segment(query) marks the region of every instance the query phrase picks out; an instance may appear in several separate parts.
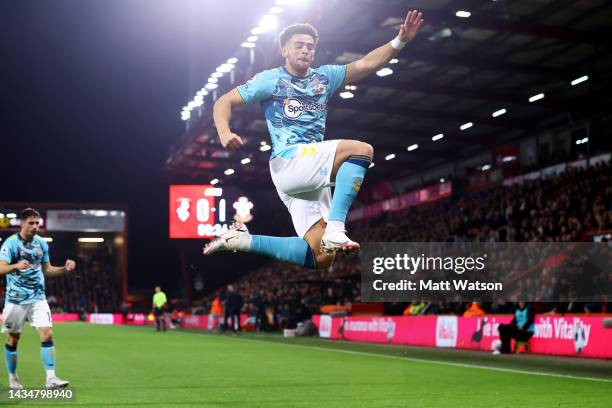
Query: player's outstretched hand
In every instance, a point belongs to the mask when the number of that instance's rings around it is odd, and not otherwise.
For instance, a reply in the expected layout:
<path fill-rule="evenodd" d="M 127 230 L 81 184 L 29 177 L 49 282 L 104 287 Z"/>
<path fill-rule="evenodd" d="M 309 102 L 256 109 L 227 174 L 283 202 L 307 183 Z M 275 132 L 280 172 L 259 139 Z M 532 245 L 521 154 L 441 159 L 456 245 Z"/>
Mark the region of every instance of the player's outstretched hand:
<path fill-rule="evenodd" d="M 235 149 L 240 148 L 244 144 L 242 140 L 237 134 L 233 133 L 228 133 L 230 134 L 220 135 L 220 139 L 222 144 L 224 148 L 231 149 Z"/>
<path fill-rule="evenodd" d="M 29 266 L 29 261 L 24 259 L 22 259 L 16 263 L 16 269 L 19 270 L 23 270 L 28 268 Z"/>
<path fill-rule="evenodd" d="M 76 264 L 75 261 L 71 260 L 72 259 L 67 259 L 65 264 L 65 268 L 68 272 L 72 271 L 76 268 Z"/>
<path fill-rule="evenodd" d="M 404 22 L 400 28 L 399 32 L 398 37 L 402 42 L 409 42 L 415 37 L 423 22 L 422 13 L 415 10 L 408 12 L 408 13 Z"/>

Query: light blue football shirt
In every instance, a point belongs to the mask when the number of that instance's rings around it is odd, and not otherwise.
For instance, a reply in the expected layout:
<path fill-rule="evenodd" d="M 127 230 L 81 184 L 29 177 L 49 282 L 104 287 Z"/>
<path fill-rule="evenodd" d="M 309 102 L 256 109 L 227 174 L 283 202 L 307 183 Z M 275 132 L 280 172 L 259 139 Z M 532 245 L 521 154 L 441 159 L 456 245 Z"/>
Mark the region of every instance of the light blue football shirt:
<path fill-rule="evenodd" d="M 271 158 L 281 154 L 291 146 L 296 144 L 322 142 L 324 138 L 328 102 L 344 81 L 346 76 L 346 65 L 324 65 L 314 69 L 310 68 L 306 77 L 298 77 L 291 74 L 283 67 L 276 68 L 258 73 L 244 84 L 236 88 L 245 104 L 259 101 L 264 112 L 273 148 Z"/>
<path fill-rule="evenodd" d="M 21 260 L 26 260 L 30 263 L 28 269 L 13 272 L 6 275 L 6 303 L 23 304 L 31 304 L 41 300 L 45 300 L 45 283 L 41 265 L 49 261 L 49 251 L 48 244 L 40 236 L 35 235 L 32 242 L 24 241 L 17 232 L 11 236 L 5 241 L 0 249 L 0 260 L 7 262 L 9 264 L 14 264 Z"/>

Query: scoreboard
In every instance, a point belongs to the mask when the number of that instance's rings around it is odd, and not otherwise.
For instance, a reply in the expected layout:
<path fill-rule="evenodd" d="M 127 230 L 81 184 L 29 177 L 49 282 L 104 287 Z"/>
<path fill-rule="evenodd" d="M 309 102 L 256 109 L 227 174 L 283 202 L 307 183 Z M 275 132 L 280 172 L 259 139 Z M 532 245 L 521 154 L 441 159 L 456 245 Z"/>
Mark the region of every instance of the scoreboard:
<path fill-rule="evenodd" d="M 226 189 L 209 185 L 169 185 L 169 235 L 170 239 L 191 238 L 209 238 L 221 235 L 226 232 L 233 221 L 248 222 L 252 217 L 251 211 L 254 205 L 248 199 L 232 189 Z"/>

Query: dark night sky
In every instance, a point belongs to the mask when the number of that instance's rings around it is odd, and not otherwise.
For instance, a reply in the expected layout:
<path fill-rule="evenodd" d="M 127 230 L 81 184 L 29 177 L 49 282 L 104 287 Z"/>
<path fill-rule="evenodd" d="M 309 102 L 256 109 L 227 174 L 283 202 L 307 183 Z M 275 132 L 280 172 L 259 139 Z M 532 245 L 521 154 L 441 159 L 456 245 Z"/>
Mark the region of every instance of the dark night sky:
<path fill-rule="evenodd" d="M 176 245 L 167 241 L 167 184 L 162 177 L 161 170 L 170 146 L 184 129 L 179 112 L 214 68 L 227 59 L 273 2 L 170 0 L 57 0 L 53 1 L 3 1 L 0 7 L 1 72 L 0 77 L 0 134 L 2 157 L 0 164 L 2 183 L 0 201 L 55 202 L 110 202 L 127 203 L 130 207 L 130 286 L 147 288 L 154 284 L 173 285 L 180 280 Z"/>

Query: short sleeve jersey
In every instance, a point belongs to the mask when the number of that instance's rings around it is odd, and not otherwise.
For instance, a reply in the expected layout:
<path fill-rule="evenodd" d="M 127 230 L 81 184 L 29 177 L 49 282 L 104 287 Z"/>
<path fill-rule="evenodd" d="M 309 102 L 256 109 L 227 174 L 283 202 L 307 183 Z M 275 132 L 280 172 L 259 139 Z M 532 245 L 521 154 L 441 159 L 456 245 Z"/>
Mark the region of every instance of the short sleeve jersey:
<path fill-rule="evenodd" d="M 22 260 L 27 260 L 30 266 L 26 269 L 13 272 L 6 275 L 6 302 L 17 304 L 31 304 L 41 300 L 45 300 L 45 285 L 44 276 L 42 270 L 42 264 L 49 262 L 49 251 L 48 244 L 40 236 L 35 235 L 32 242 L 24 241 L 17 232 L 8 238 L 3 244 L 0 250 L 0 260 L 7 262 L 9 264 L 14 264 Z"/>
<path fill-rule="evenodd" d="M 243 100 L 246 104 L 259 101 L 263 109 L 272 143 L 272 158 L 280 154 L 291 145 L 324 141 L 324 137 L 328 103 L 334 93 L 344 82 L 346 75 L 346 65 L 324 65 L 315 69 L 310 69 L 305 77 L 294 76 L 283 67 L 276 68 L 260 72 L 244 84 L 236 88 Z"/>

